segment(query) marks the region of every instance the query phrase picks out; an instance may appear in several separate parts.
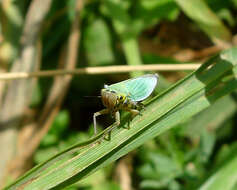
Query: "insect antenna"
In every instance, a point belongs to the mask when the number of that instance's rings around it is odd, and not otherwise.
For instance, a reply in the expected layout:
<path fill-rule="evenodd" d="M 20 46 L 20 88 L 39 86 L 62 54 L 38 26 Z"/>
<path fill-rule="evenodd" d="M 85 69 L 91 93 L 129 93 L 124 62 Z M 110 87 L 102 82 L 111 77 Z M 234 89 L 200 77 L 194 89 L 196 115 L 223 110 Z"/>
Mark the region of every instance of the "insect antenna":
<path fill-rule="evenodd" d="M 101 98 L 101 96 L 83 96 L 86 98 Z"/>

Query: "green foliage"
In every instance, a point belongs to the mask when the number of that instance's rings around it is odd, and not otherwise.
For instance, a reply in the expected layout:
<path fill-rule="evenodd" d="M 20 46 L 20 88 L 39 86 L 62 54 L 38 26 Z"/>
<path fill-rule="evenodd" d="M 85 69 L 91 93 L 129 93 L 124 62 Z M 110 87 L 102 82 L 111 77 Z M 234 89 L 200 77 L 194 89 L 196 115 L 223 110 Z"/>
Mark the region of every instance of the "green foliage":
<path fill-rule="evenodd" d="M 43 96 L 42 91 L 40 88 L 40 85 L 37 83 L 33 92 L 31 102 L 31 106 L 34 107 L 38 107 L 42 101 Z"/>
<path fill-rule="evenodd" d="M 203 31 L 214 41 L 217 40 L 215 39 L 222 40 L 228 42 L 231 40 L 231 34 L 230 32 L 216 15 L 212 13 L 211 9 L 208 7 L 204 0 L 198 0 L 200 1 L 192 0 L 175 0 L 182 8 L 185 13 L 198 24 Z"/>
<path fill-rule="evenodd" d="M 102 134 L 92 138 L 92 114 L 102 108 L 100 99 L 88 98 L 84 96 L 98 96 L 104 84 L 110 84 L 143 74 L 145 72 L 132 72 L 128 75 L 115 74 L 107 76 L 103 75 L 75 76 L 72 82 L 62 109 L 55 119 L 48 133 L 42 140 L 33 157 L 35 167 L 5 189 L 13 189 L 19 188 L 30 189 L 58 189 L 77 190 L 123 189 L 114 178 L 117 165 L 116 160 L 128 153 L 133 162 L 126 168 L 131 168 L 130 177 L 134 189 L 165 189 L 169 190 L 194 189 L 208 190 L 215 189 L 236 190 L 237 152 L 236 135 L 236 91 L 237 49 L 233 48 L 219 54 L 209 60 L 198 70 L 193 73 L 188 72 L 160 73 L 159 83 L 154 93 L 153 99 L 145 101 L 146 109 L 130 123 L 130 130 L 127 125 L 129 115 L 122 113 L 122 125 L 114 130 L 109 141 L 104 140 L 98 143 Z M 181 50 L 177 41 L 185 41 L 187 33 L 191 36 L 190 45 L 194 40 L 201 42 L 193 48 L 185 44 L 184 49 L 201 50 L 219 42 L 229 43 L 234 32 L 236 32 L 236 23 L 237 0 L 127 0 L 84 1 L 83 8 L 80 12 L 80 43 L 78 53 L 78 67 L 116 65 L 136 65 L 166 63 L 182 63 L 169 56 Z M 57 62 L 62 59 L 60 52 L 65 52 L 71 27 L 75 17 L 75 6 L 76 0 L 60 1 L 54 0 L 43 26 L 40 38 L 42 42 L 42 61 L 41 69 L 58 69 Z M 0 55 L 6 51 L 9 58 L 9 64 L 15 59 L 20 52 L 18 47 L 25 16 L 31 1 L 25 0 L 7 4 L 9 9 L 1 5 L 1 34 Z M 46 101 L 53 79 L 39 79 L 31 100 L 31 108 L 40 110 Z M 98 118 L 99 126 L 108 126 L 110 116 Z M 175 40 L 174 46 L 169 40 L 177 33 L 182 33 Z M 196 39 L 195 33 L 199 33 L 205 40 Z M 175 23 L 171 33 L 165 30 Z M 160 36 L 165 33 L 168 37 L 164 39 Z M 184 79 L 174 84 L 180 78 Z M 191 35 L 188 31 L 195 31 Z"/>
<path fill-rule="evenodd" d="M 206 171 L 206 166 L 211 160 L 211 156 L 214 152 L 214 146 L 217 139 L 214 133 L 206 129 L 201 132 L 199 144 L 195 146 L 195 142 L 188 144 L 178 136 L 183 134 L 173 128 L 180 124 L 211 105 L 219 99 L 237 88 L 237 83 L 235 77 L 237 58 L 237 47 L 223 52 L 208 61 L 199 69 L 174 85 L 160 95 L 155 97 L 146 107 L 146 109 L 141 116 L 136 117 L 130 124 L 130 130 L 120 126 L 112 132 L 110 140 L 100 140 L 102 133 L 88 141 L 77 144 L 65 150 L 34 168 L 13 184 L 6 189 L 12 189 L 24 185 L 24 189 L 60 189 L 68 186 L 82 179 L 86 176 L 105 166 L 151 139 L 163 133 L 151 148 L 147 148 L 137 155 L 142 155 L 142 163 L 138 170 L 138 174 L 144 179 L 139 186 L 145 189 L 156 188 L 181 189 L 181 183 L 177 180 L 180 178 L 186 181 L 185 187 L 193 189 L 198 187 L 207 189 L 218 186 L 219 179 L 214 183 L 212 178 L 216 179 L 223 178 L 224 183 L 229 184 L 228 189 L 232 188 L 236 181 L 235 177 L 235 170 L 231 170 L 235 165 L 235 157 L 232 157 L 231 161 L 221 167 L 214 173 Z M 211 185 L 208 181 L 202 186 L 199 184 L 210 175 Z M 125 117 L 121 125 L 126 127 L 129 118 Z M 229 175 L 222 175 L 226 172 Z M 174 132 L 168 130 L 172 128 Z M 60 117 L 64 118 L 64 114 Z M 231 185 L 228 180 L 231 180 Z"/>
<path fill-rule="evenodd" d="M 64 110 L 59 113 L 55 119 L 49 131 L 46 136 L 42 139 L 41 144 L 35 155 L 34 159 L 36 163 L 40 163 L 52 156 L 60 150 L 62 150 L 73 142 L 74 141 L 70 142 L 70 139 L 68 139 L 64 142 L 60 139 L 67 138 L 64 134 L 67 132 L 67 128 L 69 123 L 69 117 L 68 112 Z M 68 136 L 73 139 L 74 138 L 73 135 Z M 79 135 L 74 134 L 77 136 Z"/>
<path fill-rule="evenodd" d="M 146 28 L 158 23 L 162 20 L 167 20 L 174 21 L 178 16 L 180 11 L 174 0 L 162 0 L 158 1 L 154 0 L 146 1 L 148 0 L 141 0 L 137 2 L 136 1 L 135 7 L 133 11 L 135 17 L 134 21 L 138 27 L 139 25 L 140 27 L 140 31 L 144 30 Z"/>
<path fill-rule="evenodd" d="M 104 20 L 98 19 L 89 24 L 85 31 L 85 44 L 84 44 L 87 54 L 88 61 L 92 66 L 95 65 L 99 65 L 110 64 L 114 62 L 114 58 L 113 51 L 111 46 L 112 44 L 111 37 L 108 28 Z"/>

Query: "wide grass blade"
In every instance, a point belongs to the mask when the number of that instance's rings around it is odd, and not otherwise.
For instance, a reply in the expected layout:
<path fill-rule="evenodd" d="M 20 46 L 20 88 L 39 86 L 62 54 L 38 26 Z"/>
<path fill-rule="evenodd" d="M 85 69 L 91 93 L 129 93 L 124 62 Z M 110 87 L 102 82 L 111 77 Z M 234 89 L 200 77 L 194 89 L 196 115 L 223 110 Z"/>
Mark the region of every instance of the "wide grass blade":
<path fill-rule="evenodd" d="M 114 161 L 136 148 L 148 140 L 153 138 L 181 122 L 182 122 L 208 107 L 218 99 L 236 89 L 237 85 L 236 75 L 237 67 L 237 48 L 233 48 L 223 52 L 212 58 L 199 69 L 177 83 L 160 95 L 156 97 L 146 106 L 146 110 L 142 112 L 142 116 L 138 116 L 131 121 L 129 130 L 127 127 L 128 118 L 126 117 L 122 120 L 122 124 L 112 132 L 110 140 L 103 140 L 99 142 L 101 134 L 89 141 L 82 144 L 75 145 L 66 150 L 31 170 L 6 189 L 14 189 L 19 188 L 39 190 L 46 189 L 60 189 L 76 182 Z"/>

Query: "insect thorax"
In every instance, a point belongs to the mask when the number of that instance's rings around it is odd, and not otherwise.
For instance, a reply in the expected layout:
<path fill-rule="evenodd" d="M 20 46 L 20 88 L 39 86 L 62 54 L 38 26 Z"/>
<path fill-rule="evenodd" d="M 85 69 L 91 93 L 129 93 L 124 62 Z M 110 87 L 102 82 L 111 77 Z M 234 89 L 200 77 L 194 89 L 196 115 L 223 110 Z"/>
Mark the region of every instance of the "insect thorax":
<path fill-rule="evenodd" d="M 143 107 L 142 103 L 138 102 L 136 102 L 132 101 L 129 97 L 123 94 L 116 93 L 115 91 L 107 89 L 102 89 L 101 92 L 102 101 L 103 105 L 113 112 L 115 112 L 119 110 L 129 110 L 134 109 L 139 110 L 143 108 Z"/>

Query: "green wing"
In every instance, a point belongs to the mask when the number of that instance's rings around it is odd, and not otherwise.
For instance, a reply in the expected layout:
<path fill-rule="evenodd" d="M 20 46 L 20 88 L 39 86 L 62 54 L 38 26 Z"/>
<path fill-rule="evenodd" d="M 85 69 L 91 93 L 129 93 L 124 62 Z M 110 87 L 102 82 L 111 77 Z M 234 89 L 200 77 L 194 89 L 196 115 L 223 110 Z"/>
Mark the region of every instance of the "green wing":
<path fill-rule="evenodd" d="M 158 79 L 158 75 L 156 74 L 148 74 L 135 78 L 126 80 L 109 86 L 105 86 L 107 89 L 115 91 L 116 93 L 120 93 L 124 94 L 129 97 L 132 101 L 141 101 L 147 98 L 153 91 L 156 86 Z"/>

